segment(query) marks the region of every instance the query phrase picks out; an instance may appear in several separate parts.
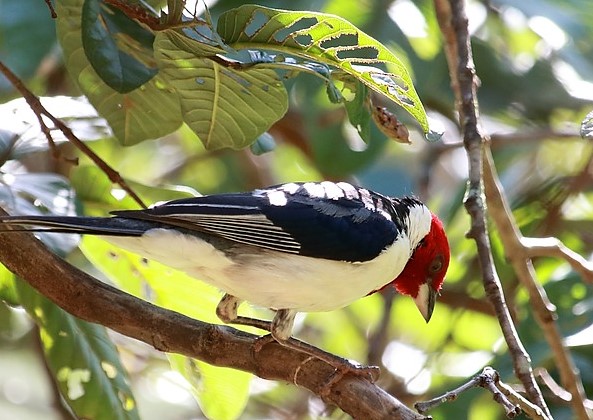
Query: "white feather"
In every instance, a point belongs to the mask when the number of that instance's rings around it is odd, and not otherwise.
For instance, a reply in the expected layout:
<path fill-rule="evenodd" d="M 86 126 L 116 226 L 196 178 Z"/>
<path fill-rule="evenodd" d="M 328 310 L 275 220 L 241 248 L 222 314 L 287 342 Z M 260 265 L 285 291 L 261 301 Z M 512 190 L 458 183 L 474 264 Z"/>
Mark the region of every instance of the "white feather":
<path fill-rule="evenodd" d="M 277 309 L 293 309 L 299 311 L 329 311 L 345 306 L 393 281 L 403 270 L 417 244 L 429 232 L 431 219 L 430 213 L 423 205 L 410 208 L 410 236 L 403 234 L 389 247 L 373 260 L 360 263 L 354 263 L 315 258 L 252 247 L 245 247 L 245 252 L 231 257 L 199 238 L 168 229 L 152 229 L 141 237 L 108 237 L 109 241 L 149 259 L 155 260 L 176 269 L 183 271 L 228 293 L 258 306 Z"/>

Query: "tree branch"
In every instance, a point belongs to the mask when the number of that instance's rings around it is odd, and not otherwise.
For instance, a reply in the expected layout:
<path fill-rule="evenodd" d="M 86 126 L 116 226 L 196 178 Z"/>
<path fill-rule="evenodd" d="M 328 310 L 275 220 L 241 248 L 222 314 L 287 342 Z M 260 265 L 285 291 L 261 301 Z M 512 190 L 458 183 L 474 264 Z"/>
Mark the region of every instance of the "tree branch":
<path fill-rule="evenodd" d="M 437 16 L 445 41 L 446 53 L 452 85 L 456 100 L 463 140 L 469 160 L 469 176 L 465 202 L 465 206 L 471 218 L 471 228 L 467 235 L 475 240 L 480 263 L 485 291 L 488 298 L 493 305 L 512 358 L 515 373 L 523 384 L 530 399 L 541 408 L 545 416 L 552 417 L 534 377 L 529 356 L 522 343 L 513 324 L 505 299 L 501 283 L 494 265 L 486 223 L 486 212 L 483 200 L 482 148 L 487 140 L 480 127 L 477 97 L 477 79 L 474 66 L 464 0 L 434 0 Z"/>
<path fill-rule="evenodd" d="M 120 333 L 144 342 L 161 351 L 177 353 L 202 360 L 213 365 L 237 369 L 249 372 L 266 379 L 290 382 L 307 389 L 356 418 L 381 419 L 385 418 L 418 419 L 425 418 L 404 405 L 398 400 L 365 378 L 346 374 L 333 382 L 328 390 L 326 386 L 334 377 L 335 369 L 327 363 L 276 343 L 267 344 L 260 351 L 256 351 L 257 336 L 239 331 L 229 326 L 211 325 L 141 300 L 101 282 L 70 265 L 53 254 L 29 233 L 19 232 L 0 232 L 0 260 L 6 267 L 67 312 L 86 321 L 100 324 Z M 1 209 L 0 215 L 7 215 Z"/>
<path fill-rule="evenodd" d="M 588 283 L 593 284 L 593 262 L 587 260 L 577 253 L 573 251 L 557 238 L 553 237 L 543 238 L 531 238 L 521 236 L 519 239 L 525 257 L 531 259 L 537 257 L 551 257 L 565 260 L 571 267 L 577 273 Z"/>
<path fill-rule="evenodd" d="M 464 384 L 453 390 L 443 395 L 427 401 L 415 403 L 415 408 L 421 413 L 425 413 L 443 403 L 457 399 L 462 393 L 472 388 L 481 387 L 491 392 L 495 401 L 502 405 L 508 418 L 513 418 L 520 414 L 522 410 L 530 414 L 530 418 L 534 418 L 547 420 L 549 418 L 543 414 L 542 410 L 530 403 L 505 384 L 501 382 L 497 371 L 492 368 L 487 366 L 478 374 Z"/>
<path fill-rule="evenodd" d="M 505 253 L 520 281 L 528 292 L 535 317 L 553 353 L 560 375 L 562 384 L 572 395 L 571 404 L 578 419 L 589 419 L 584 402 L 586 398 L 581 378 L 569 352 L 564 345 L 562 336 L 556 322 L 557 317 L 554 306 L 549 300 L 545 291 L 537 281 L 532 263 L 529 255 L 544 250 L 567 254 L 566 249 L 562 250 L 558 241 L 553 238 L 545 238 L 541 240 L 531 238 L 524 238 L 515 223 L 509 207 L 503 194 L 489 149 L 485 149 L 484 156 L 484 180 L 486 195 L 489 205 L 490 213 L 498 229 Z M 533 245 L 541 241 L 541 246 Z M 556 248 L 552 245 L 552 241 L 556 243 Z"/>

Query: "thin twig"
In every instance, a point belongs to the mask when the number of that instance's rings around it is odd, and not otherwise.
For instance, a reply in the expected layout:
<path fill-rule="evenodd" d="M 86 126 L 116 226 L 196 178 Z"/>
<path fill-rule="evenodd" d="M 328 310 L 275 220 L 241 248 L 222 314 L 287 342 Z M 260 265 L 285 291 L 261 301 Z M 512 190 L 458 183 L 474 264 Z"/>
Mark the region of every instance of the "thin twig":
<path fill-rule="evenodd" d="M 470 389 L 477 387 L 481 387 L 491 392 L 495 401 L 502 405 L 508 418 L 513 418 L 521 413 L 521 407 L 508 399 L 506 395 L 498 388 L 499 380 L 499 376 L 497 371 L 490 367 L 485 367 L 482 372 L 478 374 L 467 382 L 454 390 L 448 392 L 443 395 L 427 401 L 417 402 L 414 406 L 419 413 L 424 414 L 443 403 L 456 400 L 460 394 Z M 541 415 L 535 418 L 546 419 L 546 416 Z"/>
<path fill-rule="evenodd" d="M 44 122 L 42 116 L 44 116 L 51 120 L 55 127 L 60 130 L 69 141 L 83 153 L 87 156 L 107 175 L 111 182 L 118 184 L 124 190 L 142 207 L 147 208 L 140 198 L 128 185 L 118 172 L 113 169 L 104 161 L 98 156 L 83 142 L 74 134 L 70 128 L 59 119 L 54 116 L 42 105 L 38 97 L 33 94 L 15 74 L 0 61 L 0 71 L 21 94 L 37 117 L 41 127 L 41 131 L 44 133 L 55 156 L 56 157 L 55 144 L 51 135 L 51 131 Z"/>
<path fill-rule="evenodd" d="M 45 0 L 45 2 L 47 5 L 51 15 L 52 19 L 56 19 L 57 18 L 57 14 L 55 10 L 51 1 L 52 0 Z"/>
<path fill-rule="evenodd" d="M 578 139 L 580 136 L 578 128 L 573 129 L 569 128 L 555 129 L 548 126 L 543 128 L 517 131 L 510 133 L 494 133 L 490 134 L 490 143 L 492 149 L 513 145 L 523 145 L 528 142 L 541 142 L 545 140 L 555 140 Z M 435 144 L 434 148 L 441 152 L 459 148 L 465 144 L 461 141 Z"/>
<path fill-rule="evenodd" d="M 537 281 L 531 260 L 528 255 L 528 250 L 523 245 L 523 237 L 515 222 L 499 182 L 490 151 L 487 147 L 484 152 L 484 182 L 486 195 L 489 206 L 489 212 L 497 227 L 506 255 L 510 262 L 521 283 L 526 289 L 529 295 L 535 318 L 545 337 L 552 351 L 564 386 L 572 395 L 572 407 L 578 419 L 588 419 L 589 417 L 584 406 L 585 394 L 581 379 L 570 353 L 564 345 L 562 336 L 555 321 L 557 317 L 554 306 L 549 300 L 545 291 Z M 531 245 L 535 241 L 531 239 L 526 242 Z"/>
<path fill-rule="evenodd" d="M 565 260 L 571 267 L 577 273 L 588 283 L 593 284 L 593 262 L 587 260 L 583 257 L 566 246 L 562 241 L 555 237 L 541 238 L 536 238 L 520 237 L 519 239 L 526 257 L 531 259 L 537 257 L 551 257 Z"/>
<path fill-rule="evenodd" d="M 545 419 L 549 418 L 545 416 L 540 407 L 537 406 L 529 401 L 517 392 L 510 386 L 498 380 L 496 382 L 496 386 L 500 391 L 500 392 L 506 396 L 511 403 L 521 408 L 522 411 L 526 413 L 529 418 L 534 419 Z"/>
<path fill-rule="evenodd" d="M 559 385 L 545 368 L 540 367 L 535 369 L 536 376 L 540 378 L 541 382 L 553 393 L 555 397 L 566 403 L 570 403 L 572 398 L 571 394 Z M 593 410 L 593 400 L 589 399 L 584 400 L 585 408 L 589 410 Z"/>
<path fill-rule="evenodd" d="M 486 222 L 486 213 L 483 198 L 482 150 L 486 142 L 486 137 L 481 131 L 477 101 L 477 79 L 471 51 L 471 46 L 464 0 L 434 0 L 437 16 L 445 41 L 446 53 L 452 85 L 460 118 L 460 125 L 469 162 L 469 175 L 465 206 L 471 218 L 471 228 L 467 235 L 475 240 L 480 263 L 485 291 L 488 298 L 493 305 L 506 342 L 508 346 L 516 375 L 525 387 L 528 397 L 539 406 L 547 417 L 552 417 L 534 377 L 529 356 L 520 339 L 513 323 L 507 306 L 499 277 L 494 265 Z"/>

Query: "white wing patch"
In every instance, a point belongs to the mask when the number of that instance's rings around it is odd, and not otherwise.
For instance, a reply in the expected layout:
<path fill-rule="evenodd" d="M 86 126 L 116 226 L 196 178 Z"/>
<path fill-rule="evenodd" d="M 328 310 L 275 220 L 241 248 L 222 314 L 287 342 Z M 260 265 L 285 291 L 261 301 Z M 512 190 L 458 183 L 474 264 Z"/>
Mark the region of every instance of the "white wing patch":
<path fill-rule="evenodd" d="M 362 196 L 358 189 L 350 184 L 345 182 L 340 182 L 336 183 L 327 181 L 321 182 L 307 182 L 302 184 L 292 183 L 287 183 L 271 189 L 261 189 L 254 192 L 254 196 L 266 197 L 271 205 L 278 206 L 282 206 L 286 205 L 289 195 L 294 195 L 302 189 L 310 198 L 315 198 L 335 200 L 342 198 L 354 199 L 359 200 Z M 359 189 L 365 192 L 367 199 L 364 206 L 372 205 L 372 198 L 367 190 Z"/>
<path fill-rule="evenodd" d="M 336 199 L 345 197 L 345 193 L 343 189 L 335 183 L 327 181 L 323 181 L 325 182 L 321 182 L 321 185 L 325 191 L 325 196 L 329 199 L 331 199 L 336 200 Z"/>
<path fill-rule="evenodd" d="M 302 186 L 307 192 L 310 197 L 315 198 L 324 198 L 326 197 L 326 193 L 325 189 L 322 184 L 318 183 L 308 182 L 302 185 Z"/>
<path fill-rule="evenodd" d="M 274 190 L 267 192 L 267 194 L 266 194 L 270 204 L 276 206 L 285 206 L 287 203 L 287 198 L 286 193 L 280 190 Z"/>
<path fill-rule="evenodd" d="M 281 186 L 280 189 L 290 194 L 293 194 L 297 192 L 301 186 L 299 184 L 295 183 L 286 183 Z"/>
<path fill-rule="evenodd" d="M 298 253 L 301 247 L 290 234 L 286 232 L 280 227 L 275 225 L 263 215 L 259 214 L 255 215 L 223 215 L 198 214 L 194 215 L 169 215 L 178 220 L 183 220 L 200 227 L 207 232 L 213 233 L 223 238 L 233 241 L 269 249 L 292 253 Z"/>

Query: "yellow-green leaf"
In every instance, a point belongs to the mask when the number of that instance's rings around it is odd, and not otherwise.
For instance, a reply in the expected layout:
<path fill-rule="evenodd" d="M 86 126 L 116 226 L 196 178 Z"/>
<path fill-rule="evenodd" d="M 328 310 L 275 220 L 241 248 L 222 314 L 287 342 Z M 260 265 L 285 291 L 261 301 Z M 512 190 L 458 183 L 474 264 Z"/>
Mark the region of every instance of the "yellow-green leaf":
<path fill-rule="evenodd" d="M 216 29 L 227 44 L 237 49 L 255 48 L 277 50 L 335 66 L 355 77 L 371 89 L 388 97 L 405 109 L 418 121 L 425 133 L 430 132 L 426 113 L 413 85 L 411 78 L 402 62 L 385 46 L 341 17 L 324 13 L 292 11 L 273 9 L 255 5 L 244 5 L 221 14 Z M 376 66 L 384 66 L 386 70 Z"/>
<path fill-rule="evenodd" d="M 172 30 L 158 32 L 155 42 L 155 54 L 162 72 L 178 93 L 184 120 L 199 137 L 205 147 L 211 150 L 223 148 L 241 149 L 250 145 L 275 122 L 285 114 L 288 105 L 287 92 L 274 70 L 250 68 L 243 70 L 236 70 L 212 60 L 208 56 L 221 51 L 216 47 L 196 41 Z"/>

